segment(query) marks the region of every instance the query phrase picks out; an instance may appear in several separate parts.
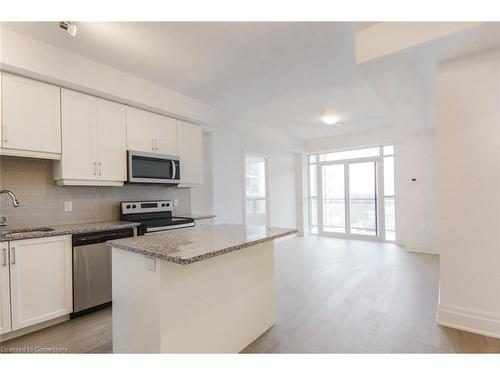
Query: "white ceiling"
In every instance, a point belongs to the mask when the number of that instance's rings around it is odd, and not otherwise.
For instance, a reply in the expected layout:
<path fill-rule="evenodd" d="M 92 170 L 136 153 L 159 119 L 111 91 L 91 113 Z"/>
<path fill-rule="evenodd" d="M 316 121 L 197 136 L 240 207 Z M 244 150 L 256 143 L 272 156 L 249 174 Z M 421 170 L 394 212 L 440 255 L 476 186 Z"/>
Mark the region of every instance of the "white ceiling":
<path fill-rule="evenodd" d="M 191 23 L 160 22 L 92 23 L 78 22 L 78 34 L 74 39 L 59 29 L 56 22 L 4 23 L 5 27 L 170 88 L 207 103 L 239 118 L 257 129 L 274 129 L 288 133 L 299 139 L 307 139 L 344 134 L 391 125 L 392 114 L 391 101 L 404 99 L 392 90 L 389 96 L 383 96 L 388 92 L 381 87 L 381 77 L 390 78 L 389 64 L 380 77 L 372 64 L 367 69 L 356 66 L 354 59 L 354 36 L 357 29 L 370 26 L 363 24 L 337 22 L 319 23 Z M 344 126 L 339 128 L 325 126 L 318 117 L 327 109 L 341 115 Z M 428 69 L 430 60 L 416 70 L 421 74 L 432 75 L 432 69 Z"/>

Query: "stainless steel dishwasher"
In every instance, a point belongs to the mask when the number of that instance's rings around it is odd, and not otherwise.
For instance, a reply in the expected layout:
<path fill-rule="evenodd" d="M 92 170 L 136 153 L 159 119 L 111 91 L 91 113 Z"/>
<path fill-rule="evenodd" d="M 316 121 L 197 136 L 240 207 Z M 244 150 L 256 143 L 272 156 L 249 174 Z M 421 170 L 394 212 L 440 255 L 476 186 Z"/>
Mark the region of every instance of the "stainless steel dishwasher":
<path fill-rule="evenodd" d="M 134 233 L 132 228 L 72 235 L 73 255 L 73 312 L 70 317 L 74 318 L 107 306 L 111 305 L 112 295 L 112 288 L 111 249 L 105 246 L 105 242 L 110 240 L 129 237 L 133 237 Z"/>

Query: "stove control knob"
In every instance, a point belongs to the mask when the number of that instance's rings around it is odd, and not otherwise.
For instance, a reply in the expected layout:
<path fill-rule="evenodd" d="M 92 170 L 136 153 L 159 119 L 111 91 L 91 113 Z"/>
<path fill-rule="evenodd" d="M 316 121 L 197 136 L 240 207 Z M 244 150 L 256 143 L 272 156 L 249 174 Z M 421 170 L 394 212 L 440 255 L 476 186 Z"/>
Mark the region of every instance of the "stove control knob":
<path fill-rule="evenodd" d="M 127 205 L 126 208 L 129 209 L 131 208 L 131 205 Z"/>
<path fill-rule="evenodd" d="M 136 207 L 135 203 L 133 206 L 132 204 L 132 208 L 135 209 Z"/>
<path fill-rule="evenodd" d="M 162 207 L 165 207 L 166 206 L 164 202 L 162 205 Z"/>

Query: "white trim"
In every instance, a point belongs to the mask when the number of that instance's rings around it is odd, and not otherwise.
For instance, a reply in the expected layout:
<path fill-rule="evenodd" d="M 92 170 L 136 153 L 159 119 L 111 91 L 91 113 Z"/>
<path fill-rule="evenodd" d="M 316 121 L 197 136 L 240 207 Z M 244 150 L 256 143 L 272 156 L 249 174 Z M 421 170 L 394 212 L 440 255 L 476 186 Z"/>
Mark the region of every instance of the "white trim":
<path fill-rule="evenodd" d="M 61 160 L 61 153 L 56 153 L 44 152 L 24 150 L 12 149 L 4 148 L 0 148 L 0 155 L 12 156 L 23 157 L 43 159 L 57 160 Z"/>
<path fill-rule="evenodd" d="M 477 310 L 467 309 L 456 306 L 441 304 L 438 305 L 437 318 L 437 323 L 440 325 L 495 338 L 500 338 L 500 316 Z"/>
<path fill-rule="evenodd" d="M 116 186 L 123 186 L 125 182 L 121 181 L 117 181 L 97 180 L 93 180 L 73 179 L 58 179 L 60 180 L 56 180 L 56 184 L 60 186 Z"/>

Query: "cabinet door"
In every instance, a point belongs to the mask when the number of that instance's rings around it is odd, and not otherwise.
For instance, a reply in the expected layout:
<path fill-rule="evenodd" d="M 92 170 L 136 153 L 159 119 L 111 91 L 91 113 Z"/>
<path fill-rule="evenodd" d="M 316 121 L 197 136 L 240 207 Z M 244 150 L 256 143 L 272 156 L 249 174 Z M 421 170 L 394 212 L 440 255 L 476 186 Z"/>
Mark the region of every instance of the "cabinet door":
<path fill-rule="evenodd" d="M 127 179 L 126 172 L 126 131 L 125 106 L 111 101 L 100 99 L 96 99 L 97 121 L 97 154 L 96 159 L 98 163 L 98 177 L 101 180 L 118 181 L 124 181 Z"/>
<path fill-rule="evenodd" d="M 146 152 L 155 152 L 155 149 L 153 145 L 150 124 L 150 113 L 139 109 L 127 106 L 126 108 L 127 138 L 127 150 Z"/>
<path fill-rule="evenodd" d="M 202 140 L 202 131 L 199 126 L 178 120 L 177 123 L 177 149 L 180 160 L 180 176 L 181 184 L 192 185 L 201 184 L 203 180 Z"/>
<path fill-rule="evenodd" d="M 9 268 L 9 253 L 8 242 L 0 242 L 0 334 L 4 334 L 11 331 L 10 299 L 10 291 Z"/>
<path fill-rule="evenodd" d="M 50 153 L 61 153 L 61 132 L 60 109 L 60 88 L 55 86 L 24 78 L 3 73 L 2 84 L 2 143 L 2 148 Z"/>
<path fill-rule="evenodd" d="M 97 171 L 95 167 L 96 158 L 95 157 L 96 121 L 95 98 L 91 96 L 68 90 L 62 89 L 62 162 L 62 179 L 79 179 L 84 180 L 93 179 L 97 179 Z"/>
<path fill-rule="evenodd" d="M 72 259 L 71 236 L 56 236 L 51 237 L 14 241 L 10 241 L 10 270 L 11 292 L 12 326 L 13 330 L 19 329 L 72 313 Z"/>
<path fill-rule="evenodd" d="M 172 118 L 152 113 L 150 115 L 150 121 L 151 131 L 153 142 L 155 152 L 162 154 L 171 155 L 177 155 L 176 128 L 176 120 Z"/>

